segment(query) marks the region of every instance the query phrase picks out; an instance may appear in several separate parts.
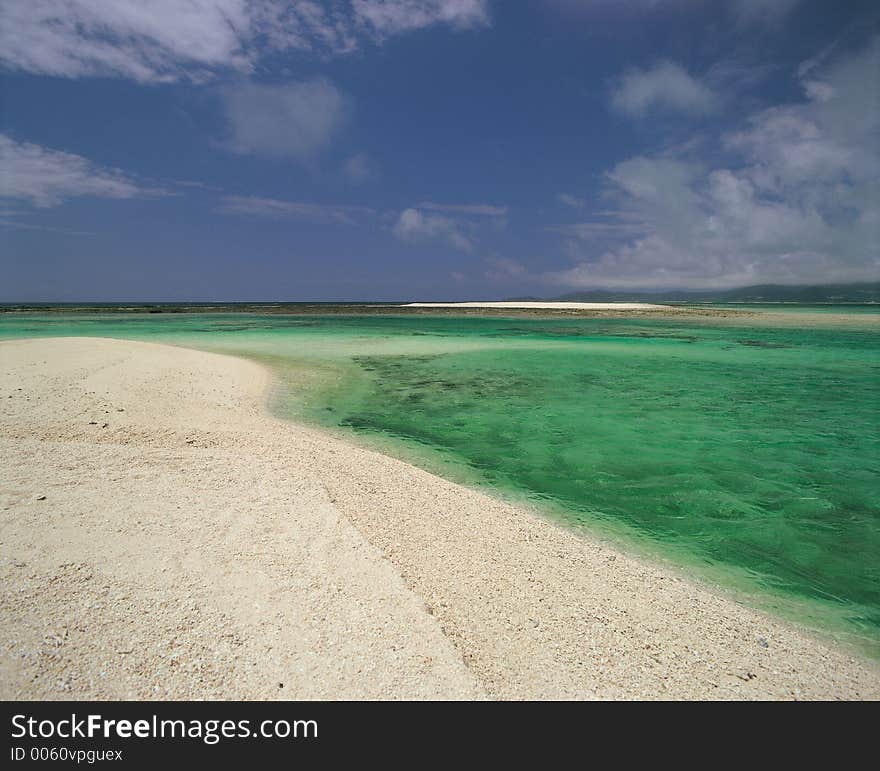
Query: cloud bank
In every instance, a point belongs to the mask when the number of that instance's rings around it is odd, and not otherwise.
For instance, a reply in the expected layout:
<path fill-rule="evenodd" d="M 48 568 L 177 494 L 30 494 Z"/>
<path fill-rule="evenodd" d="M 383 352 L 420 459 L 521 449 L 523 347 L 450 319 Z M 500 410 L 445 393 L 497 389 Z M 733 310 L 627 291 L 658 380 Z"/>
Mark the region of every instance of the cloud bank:
<path fill-rule="evenodd" d="M 38 74 L 64 77 L 117 76 L 148 84 L 186 80 L 204 82 L 223 69 L 250 74 L 260 59 L 274 52 L 296 50 L 325 56 L 344 54 L 403 33 L 437 25 L 466 29 L 489 24 L 488 0 L 333 0 L 319 3 L 312 0 L 150 0 L 23 0 L 0 3 L 0 62 L 7 68 Z"/>
<path fill-rule="evenodd" d="M 489 25 L 488 1 L 484 0 L 353 0 L 352 5 L 356 22 L 362 26 L 368 26 L 378 37 L 386 37 L 439 24 L 445 24 L 458 29 L 468 29 Z"/>
<path fill-rule="evenodd" d="M 0 197 L 25 201 L 38 208 L 54 207 L 71 198 L 85 196 L 116 199 L 126 199 L 169 194 L 157 188 L 144 187 L 131 177 L 116 169 L 100 168 L 82 156 L 50 149 L 27 142 L 18 142 L 0 133 L 0 167 L 4 171 L 0 177 Z"/>
<path fill-rule="evenodd" d="M 802 101 L 765 109 L 750 116 L 739 129 L 722 134 L 711 157 L 639 156 L 620 163 L 607 173 L 608 193 L 618 204 L 616 220 L 628 222 L 639 234 L 597 255 L 589 240 L 596 236 L 596 222 L 570 227 L 568 246 L 579 261 L 573 268 L 547 277 L 552 281 L 574 287 L 726 287 L 768 282 L 791 284 L 877 280 L 880 276 L 880 100 L 876 87 L 876 74 L 880 69 L 880 37 L 875 37 L 863 50 L 802 70 L 801 84 L 805 97 Z"/>

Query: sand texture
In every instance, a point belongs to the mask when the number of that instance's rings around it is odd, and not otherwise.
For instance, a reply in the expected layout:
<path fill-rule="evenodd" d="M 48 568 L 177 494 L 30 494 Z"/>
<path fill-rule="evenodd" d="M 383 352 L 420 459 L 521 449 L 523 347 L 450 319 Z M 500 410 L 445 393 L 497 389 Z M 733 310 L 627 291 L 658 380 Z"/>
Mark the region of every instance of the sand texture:
<path fill-rule="evenodd" d="M 265 411 L 269 374 L 244 360 L 161 345 L 100 339 L 69 338 L 0 343 L 0 568 L 2 572 L 0 695 L 4 699 L 545 698 L 880 699 L 880 670 L 875 664 L 659 567 L 557 526 L 536 515 L 315 429 L 278 420 Z"/>

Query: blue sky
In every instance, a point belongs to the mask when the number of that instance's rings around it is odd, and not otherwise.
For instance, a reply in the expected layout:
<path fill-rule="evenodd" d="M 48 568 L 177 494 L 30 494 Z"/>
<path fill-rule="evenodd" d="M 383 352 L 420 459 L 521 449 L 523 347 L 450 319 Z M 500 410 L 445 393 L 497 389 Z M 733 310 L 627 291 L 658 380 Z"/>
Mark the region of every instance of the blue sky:
<path fill-rule="evenodd" d="M 155 300 L 382 300 L 499 298 L 523 294 L 545 296 L 591 288 L 720 288 L 768 282 L 794 284 L 880 280 L 880 15 L 874 2 L 809 0 L 344 0 L 323 3 L 282 0 L 6 0 L 0 11 L 0 301 Z"/>

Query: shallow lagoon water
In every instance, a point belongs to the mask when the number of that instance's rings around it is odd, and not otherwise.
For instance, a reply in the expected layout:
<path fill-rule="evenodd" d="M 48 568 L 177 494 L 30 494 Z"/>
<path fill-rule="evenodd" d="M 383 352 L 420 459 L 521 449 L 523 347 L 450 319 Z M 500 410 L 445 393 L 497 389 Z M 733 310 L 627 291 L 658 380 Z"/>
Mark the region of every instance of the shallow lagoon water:
<path fill-rule="evenodd" d="M 537 503 L 553 515 L 663 555 L 750 595 L 755 602 L 873 644 L 880 640 L 880 344 L 876 315 L 860 309 L 846 325 L 822 321 L 775 324 L 770 317 L 732 324 L 680 318 L 525 319 L 389 316 L 264 316 L 248 314 L 100 315 L 60 314 L 7 314 L 0 317 L 0 337 L 87 335 L 153 340 L 250 356 L 274 366 L 282 385 L 274 400 L 274 410 L 382 441 L 383 448 L 465 481 Z"/>

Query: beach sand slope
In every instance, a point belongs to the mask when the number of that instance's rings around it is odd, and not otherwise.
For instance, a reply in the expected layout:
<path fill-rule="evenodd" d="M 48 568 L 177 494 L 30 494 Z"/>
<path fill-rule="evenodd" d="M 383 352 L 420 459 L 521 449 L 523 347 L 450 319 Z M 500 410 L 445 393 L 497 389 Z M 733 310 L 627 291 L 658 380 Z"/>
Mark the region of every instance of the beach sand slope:
<path fill-rule="evenodd" d="M 269 376 L 260 366 L 243 360 L 155 344 L 98 339 L 71 338 L 0 343 L 0 526 L 2 586 L 0 609 L 0 695 L 4 698 L 727 698 L 880 698 L 880 670 L 875 664 L 682 578 L 672 570 L 626 555 L 517 508 L 314 429 L 274 419 L 265 409 Z"/>
<path fill-rule="evenodd" d="M 172 347 L 97 339 L 2 343 L 0 396 L 0 515 L 2 523 L 2 653 L 0 695 L 5 698 L 186 699 L 357 698 L 471 698 L 483 695 L 483 689 L 422 602 L 381 554 L 330 501 L 321 479 L 309 470 L 292 427 L 282 427 L 262 412 L 267 373 L 249 362 Z"/>

